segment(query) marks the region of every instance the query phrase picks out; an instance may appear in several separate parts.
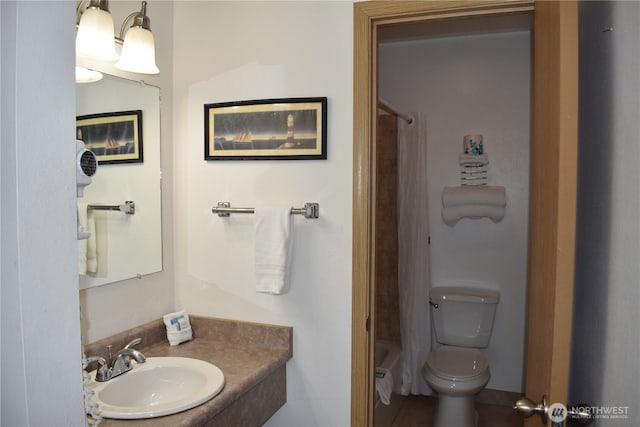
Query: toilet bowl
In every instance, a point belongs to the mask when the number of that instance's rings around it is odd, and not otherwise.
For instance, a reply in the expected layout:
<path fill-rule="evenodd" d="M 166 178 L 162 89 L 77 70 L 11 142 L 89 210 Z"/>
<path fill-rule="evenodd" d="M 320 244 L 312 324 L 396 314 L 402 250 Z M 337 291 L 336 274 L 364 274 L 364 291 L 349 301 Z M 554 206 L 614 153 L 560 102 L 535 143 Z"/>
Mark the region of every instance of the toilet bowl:
<path fill-rule="evenodd" d="M 434 427 L 472 427 L 477 425 L 477 416 L 474 404 L 474 396 L 485 387 L 490 378 L 489 364 L 484 356 L 476 349 L 451 346 L 444 346 L 429 354 L 422 370 L 423 377 L 430 387 L 438 393 L 438 404 L 434 423 Z"/>
<path fill-rule="evenodd" d="M 490 377 L 489 362 L 478 349 L 488 346 L 499 296 L 498 291 L 460 287 L 441 287 L 430 290 L 430 303 L 432 310 L 436 340 L 443 345 L 428 354 L 422 370 L 423 377 L 429 386 L 438 393 L 438 404 L 436 409 L 434 427 L 477 427 L 477 415 L 474 402 L 475 396 L 488 384 Z"/>

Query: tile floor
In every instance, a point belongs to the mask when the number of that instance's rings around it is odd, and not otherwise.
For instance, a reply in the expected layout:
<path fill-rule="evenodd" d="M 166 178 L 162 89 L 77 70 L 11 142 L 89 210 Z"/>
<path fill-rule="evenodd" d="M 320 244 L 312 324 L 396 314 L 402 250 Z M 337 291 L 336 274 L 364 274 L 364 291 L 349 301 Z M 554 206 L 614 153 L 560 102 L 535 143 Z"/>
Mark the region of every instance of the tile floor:
<path fill-rule="evenodd" d="M 437 401 L 435 397 L 431 396 L 419 396 L 411 395 L 406 397 L 391 427 L 431 427 L 434 413 Z M 522 427 L 522 420 L 518 414 L 509 406 L 478 404 L 479 423 L 478 427 Z"/>

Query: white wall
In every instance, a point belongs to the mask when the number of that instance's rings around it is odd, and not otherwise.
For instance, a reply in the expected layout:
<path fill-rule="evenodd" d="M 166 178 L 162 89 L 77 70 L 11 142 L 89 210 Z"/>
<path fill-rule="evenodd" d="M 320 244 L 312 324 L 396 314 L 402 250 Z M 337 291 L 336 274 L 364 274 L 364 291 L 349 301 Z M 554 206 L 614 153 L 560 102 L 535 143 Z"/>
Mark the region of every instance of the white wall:
<path fill-rule="evenodd" d="M 0 152 L 2 176 L 1 245 L 2 259 L 1 314 L 1 424 L 9 426 L 85 426 L 83 413 L 78 286 L 76 231 L 75 178 L 73 44 L 74 30 L 72 25 L 61 26 L 60 23 L 72 23 L 74 18 L 73 2 L 4 2 L 0 3 L 2 45 L 0 58 L 2 103 Z"/>
<path fill-rule="evenodd" d="M 450 284 L 450 280 L 479 281 L 467 285 L 497 288 L 501 293 L 490 345 L 486 351 L 491 365 L 491 378 L 488 388 L 518 392 L 522 390 L 523 354 L 524 347 L 529 154 L 530 52 L 530 36 L 527 31 L 509 33 L 439 38 L 417 41 L 385 43 L 380 46 L 380 96 L 403 111 L 424 111 L 427 115 L 428 175 L 431 272 L 433 285 Z M 443 187 L 460 185 L 458 155 L 462 150 L 463 137 L 467 134 L 484 134 L 484 149 L 489 155 L 488 184 L 506 186 L 507 204 L 505 219 L 495 224 L 489 219 L 462 219 L 454 226 L 445 225 L 441 216 L 441 196 Z M 424 309 L 430 308 L 425 300 Z"/>
<path fill-rule="evenodd" d="M 572 404 L 583 402 L 591 405 L 628 407 L 628 419 L 599 419 L 598 426 L 636 426 L 640 424 L 640 379 L 638 357 L 640 350 L 639 318 L 640 292 L 638 281 L 640 274 L 640 198 L 637 170 L 640 159 L 640 53 L 639 40 L 640 2 L 582 2 L 580 6 L 580 118 L 579 187 L 575 293 L 570 400 Z M 602 31 L 611 27 L 614 31 Z"/>
<path fill-rule="evenodd" d="M 273 426 L 345 426 L 349 424 L 350 409 L 351 247 L 352 161 L 352 2 L 184 2 L 174 5 L 175 93 L 174 113 L 175 218 L 175 266 L 176 306 L 196 314 L 293 326 L 294 333 L 294 356 L 287 366 L 287 404 L 266 424 Z M 328 159 L 323 161 L 204 161 L 203 104 L 255 99 L 328 96 Z M 300 206 L 309 200 L 320 203 L 320 217 L 317 221 L 294 216 L 294 246 L 290 292 L 280 297 L 255 293 L 253 259 L 253 218 L 249 215 L 236 215 L 224 220 L 212 214 L 210 209 L 219 201 L 228 201 L 239 207 L 269 205 Z"/>
<path fill-rule="evenodd" d="M 143 80 L 150 84 L 160 87 L 161 146 L 162 156 L 162 243 L 163 271 L 136 279 L 125 280 L 111 284 L 81 291 L 80 295 L 83 319 L 83 334 L 84 342 L 91 342 L 143 323 L 156 319 L 173 310 L 174 306 L 173 265 L 173 185 L 172 138 L 173 124 L 172 120 L 173 100 L 172 84 L 173 74 L 173 2 L 162 1 L 148 3 L 147 13 L 151 20 L 151 28 L 156 42 L 156 62 L 160 70 L 160 74 L 143 76 L 119 71 L 110 64 L 86 61 L 84 64 L 111 74 L 135 80 Z M 108 3 L 118 32 L 128 13 L 140 10 L 140 1 L 118 1 Z"/>

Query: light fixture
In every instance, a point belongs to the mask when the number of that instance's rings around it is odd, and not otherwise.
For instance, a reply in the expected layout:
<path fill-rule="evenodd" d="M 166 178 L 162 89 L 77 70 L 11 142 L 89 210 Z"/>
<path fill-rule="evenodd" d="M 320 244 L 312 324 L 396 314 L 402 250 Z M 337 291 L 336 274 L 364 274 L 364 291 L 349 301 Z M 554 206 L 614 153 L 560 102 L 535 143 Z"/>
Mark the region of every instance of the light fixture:
<path fill-rule="evenodd" d="M 154 37 L 150 29 L 150 20 L 146 13 L 147 2 L 142 0 L 142 7 L 140 12 L 132 13 L 125 19 L 120 32 L 120 38 L 122 38 L 128 22 L 133 18 L 133 23 L 127 32 L 124 40 L 120 59 L 115 65 L 115 67 L 122 70 L 145 74 L 158 74 L 159 70 L 155 63 L 155 46 Z"/>
<path fill-rule="evenodd" d="M 123 22 L 118 38 L 114 36 L 114 24 L 108 6 L 108 0 L 89 0 L 87 6 L 83 8 L 88 0 L 83 0 L 78 3 L 76 20 L 78 28 L 76 40 L 76 51 L 77 57 L 107 61 L 115 61 L 119 59 L 115 47 L 116 42 L 122 46 L 120 60 L 115 64 L 116 68 L 125 71 L 144 74 L 158 74 L 159 70 L 155 63 L 155 44 L 153 35 L 150 29 L 150 20 L 146 13 L 147 1 L 142 1 L 141 11 L 131 13 Z M 127 32 L 127 26 L 133 19 L 133 23 Z"/>
<path fill-rule="evenodd" d="M 91 0 L 87 7 L 77 20 L 78 29 L 76 39 L 76 55 L 90 58 L 110 61 L 117 60 L 118 56 L 115 49 L 114 36 L 114 24 L 113 19 L 108 9 L 108 2 L 105 0 Z"/>
<path fill-rule="evenodd" d="M 90 83 L 98 81 L 103 78 L 103 74 L 97 71 L 88 69 L 83 67 L 76 66 L 75 71 L 76 83 Z"/>

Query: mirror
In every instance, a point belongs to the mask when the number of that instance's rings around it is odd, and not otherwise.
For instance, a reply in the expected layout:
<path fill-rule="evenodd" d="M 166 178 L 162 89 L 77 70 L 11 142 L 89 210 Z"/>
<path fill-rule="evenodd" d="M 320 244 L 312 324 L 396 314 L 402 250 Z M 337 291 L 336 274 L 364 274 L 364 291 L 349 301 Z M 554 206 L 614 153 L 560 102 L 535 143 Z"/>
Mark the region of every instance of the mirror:
<path fill-rule="evenodd" d="M 121 123 L 104 125 L 99 122 L 79 120 L 77 130 L 78 139 L 82 139 L 87 149 L 94 151 L 98 159 L 98 167 L 90 185 L 84 187 L 84 196 L 78 198 L 79 219 L 90 231 L 94 231 L 92 240 L 78 240 L 79 250 L 80 290 L 162 271 L 160 127 L 160 88 L 138 82 L 105 74 L 103 79 L 93 83 L 77 84 L 76 96 L 77 116 L 97 115 L 111 118 L 120 116 L 112 113 L 135 112 L 131 121 L 137 132 L 126 132 L 126 137 L 114 136 L 122 127 Z M 131 214 L 115 210 L 100 210 L 93 207 L 124 205 L 126 201 L 134 201 L 136 210 Z M 135 150 L 125 150 L 136 154 L 121 157 L 114 155 L 113 147 L 131 145 L 132 133 L 135 133 Z"/>

